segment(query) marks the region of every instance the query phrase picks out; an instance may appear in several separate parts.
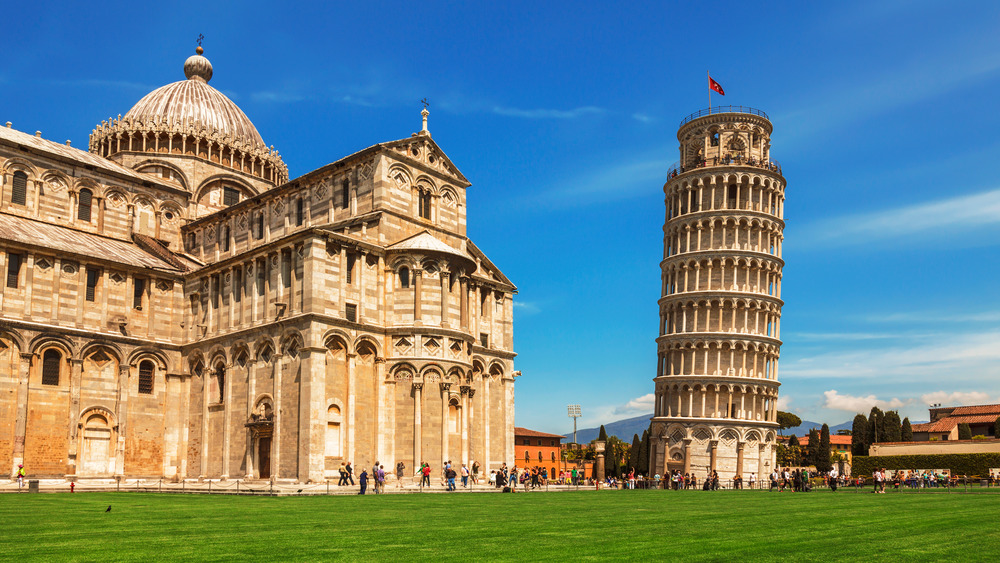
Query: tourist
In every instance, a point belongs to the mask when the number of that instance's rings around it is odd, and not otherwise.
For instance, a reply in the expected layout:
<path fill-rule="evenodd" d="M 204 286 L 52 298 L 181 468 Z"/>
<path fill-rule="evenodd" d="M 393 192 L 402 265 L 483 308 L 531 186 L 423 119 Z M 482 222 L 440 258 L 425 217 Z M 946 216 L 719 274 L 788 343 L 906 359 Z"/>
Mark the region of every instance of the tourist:
<path fill-rule="evenodd" d="M 26 475 L 26 471 L 24 468 L 23 464 L 19 464 L 16 473 L 16 477 L 18 484 L 18 492 L 21 492 Z"/>
<path fill-rule="evenodd" d="M 347 475 L 345 463 L 340 463 L 339 473 L 340 477 L 338 482 L 338 486 L 346 486 L 348 481 L 347 480 Z"/>
<path fill-rule="evenodd" d="M 402 488 L 402 479 L 404 475 L 405 466 L 403 462 L 399 461 L 396 465 L 397 488 Z"/>
<path fill-rule="evenodd" d="M 748 480 L 749 488 L 752 490 L 754 488 L 755 478 L 755 473 L 753 472 L 752 471 Z"/>
<path fill-rule="evenodd" d="M 465 463 L 463 463 L 461 469 L 461 476 L 463 488 L 467 488 L 468 486 L 469 476 L 470 472 Z"/>
<path fill-rule="evenodd" d="M 472 461 L 472 485 L 479 485 L 479 461 Z"/>
<path fill-rule="evenodd" d="M 489 475 L 488 482 L 490 486 L 494 486 L 495 488 L 496 480 L 496 472 L 495 470 L 491 470 Z"/>
<path fill-rule="evenodd" d="M 353 479 L 353 470 L 352 465 L 350 461 L 348 461 L 345 468 L 346 470 L 346 475 L 350 485 L 352 486 L 356 485 Z"/>
<path fill-rule="evenodd" d="M 451 468 L 450 463 L 448 463 L 444 472 L 447 484 L 446 489 L 448 491 L 452 491 L 456 490 L 455 481 L 456 474 L 455 470 Z"/>
<path fill-rule="evenodd" d="M 385 489 L 385 481 L 386 473 L 385 475 L 384 465 L 379 464 L 378 468 L 376 482 L 376 488 L 378 493 L 384 493 Z"/>
<path fill-rule="evenodd" d="M 368 478 L 367 470 L 363 469 L 359 477 L 360 491 L 358 494 L 362 495 L 366 494 L 366 490 L 367 486 Z"/>
<path fill-rule="evenodd" d="M 426 486 L 431 486 L 430 480 L 431 468 L 425 461 L 423 464 L 422 472 L 421 487 Z"/>
<path fill-rule="evenodd" d="M 518 473 L 516 465 L 511 469 L 509 483 L 511 489 L 514 490 L 516 487 L 518 480 Z"/>
<path fill-rule="evenodd" d="M 835 467 L 830 470 L 828 477 L 829 481 L 829 485 L 832 491 L 832 492 L 836 492 L 838 483 L 837 481 L 839 475 L 838 471 Z"/>

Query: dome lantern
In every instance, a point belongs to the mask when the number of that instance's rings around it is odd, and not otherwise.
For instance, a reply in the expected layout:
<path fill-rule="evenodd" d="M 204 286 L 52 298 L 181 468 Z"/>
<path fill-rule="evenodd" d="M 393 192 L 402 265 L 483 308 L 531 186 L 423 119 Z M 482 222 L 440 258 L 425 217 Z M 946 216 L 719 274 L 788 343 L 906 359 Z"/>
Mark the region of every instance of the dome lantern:
<path fill-rule="evenodd" d="M 195 80 L 207 83 L 211 80 L 213 73 L 213 68 L 210 61 L 203 55 L 204 49 L 199 45 L 196 49 L 196 54 L 187 59 L 184 64 L 184 71 L 185 75 L 188 80 Z"/>

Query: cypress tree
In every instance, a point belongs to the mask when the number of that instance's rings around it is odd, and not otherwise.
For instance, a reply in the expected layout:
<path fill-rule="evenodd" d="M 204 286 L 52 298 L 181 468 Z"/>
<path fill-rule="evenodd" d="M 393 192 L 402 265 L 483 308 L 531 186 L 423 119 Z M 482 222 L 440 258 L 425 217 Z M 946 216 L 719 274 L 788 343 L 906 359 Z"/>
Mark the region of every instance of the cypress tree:
<path fill-rule="evenodd" d="M 971 428 L 968 423 L 962 423 L 958 425 L 958 440 L 971 440 L 972 437 Z"/>
<path fill-rule="evenodd" d="M 628 462 L 628 470 L 638 471 L 640 452 L 641 446 L 639 436 L 634 434 L 632 443 L 629 449 Z"/>
<path fill-rule="evenodd" d="M 800 446 L 798 438 L 793 434 L 789 437 L 788 446 L 788 454 L 787 458 L 791 465 L 799 465 L 800 459 Z"/>
<path fill-rule="evenodd" d="M 867 444 L 870 445 L 884 440 L 885 431 L 884 414 L 878 407 L 873 407 L 868 418 L 868 435 Z"/>
<path fill-rule="evenodd" d="M 809 431 L 809 442 L 808 449 L 803 462 L 804 465 L 812 465 L 818 467 L 821 454 L 820 445 L 820 439 L 819 432 L 814 428 Z"/>
<path fill-rule="evenodd" d="M 913 442 L 912 427 L 908 417 L 903 420 L 901 427 L 901 442 Z"/>
<path fill-rule="evenodd" d="M 862 414 L 857 414 L 853 420 L 852 433 L 852 455 L 857 456 L 866 456 L 868 452 L 867 435 L 868 437 L 868 419 Z"/>
<path fill-rule="evenodd" d="M 637 468 L 637 472 L 645 476 L 649 476 L 649 449 L 650 439 L 648 430 L 645 431 L 640 441 L 639 456 Z"/>
<path fill-rule="evenodd" d="M 602 424 L 600 427 L 599 432 L 598 441 L 602 441 L 606 443 L 608 438 L 604 425 Z"/>
<path fill-rule="evenodd" d="M 880 440 L 887 442 L 901 442 L 901 424 L 898 411 L 890 411 L 885 414 L 884 420 L 885 430 L 885 436 L 883 438 L 880 433 Z"/>
<path fill-rule="evenodd" d="M 995 421 L 993 426 L 994 438 L 1000 438 L 1000 417 L 998 417 Z"/>
<path fill-rule="evenodd" d="M 818 451 L 816 455 L 816 469 L 820 472 L 829 472 L 832 466 L 831 459 L 830 436 L 830 432 L 828 424 L 823 424 L 820 434 L 819 445 Z"/>

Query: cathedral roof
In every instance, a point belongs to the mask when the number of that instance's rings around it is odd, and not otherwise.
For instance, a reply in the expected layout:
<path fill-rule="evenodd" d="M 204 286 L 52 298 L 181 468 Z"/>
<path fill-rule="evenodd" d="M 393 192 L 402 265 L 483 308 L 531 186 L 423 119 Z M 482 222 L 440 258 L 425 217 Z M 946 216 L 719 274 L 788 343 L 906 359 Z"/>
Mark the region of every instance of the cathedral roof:
<path fill-rule="evenodd" d="M 197 54 L 188 58 L 183 68 L 187 79 L 160 87 L 146 95 L 125 114 L 125 118 L 144 122 L 165 120 L 169 123 L 197 123 L 214 132 L 252 146 L 264 145 L 264 141 L 253 124 L 245 114 L 233 101 L 208 84 L 213 74 L 212 64 L 202 54 L 202 48 L 198 47 Z"/>
<path fill-rule="evenodd" d="M 0 239 L 31 246 L 42 245 L 62 256 L 74 255 L 79 259 L 97 258 L 138 267 L 152 268 L 169 271 L 181 271 L 178 267 L 146 252 L 134 244 L 64 227 L 6 214 L 0 214 Z"/>

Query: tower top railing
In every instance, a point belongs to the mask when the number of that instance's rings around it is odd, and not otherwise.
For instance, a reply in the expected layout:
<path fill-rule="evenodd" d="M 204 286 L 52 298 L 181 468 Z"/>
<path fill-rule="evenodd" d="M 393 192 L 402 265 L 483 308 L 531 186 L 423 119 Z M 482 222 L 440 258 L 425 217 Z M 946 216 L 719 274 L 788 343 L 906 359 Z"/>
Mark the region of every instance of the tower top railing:
<path fill-rule="evenodd" d="M 782 171 L 780 163 L 773 159 L 767 159 L 747 158 L 742 155 L 725 155 L 722 157 L 712 157 L 710 160 L 702 159 L 691 165 L 687 166 L 683 166 L 678 162 L 673 163 L 668 169 L 667 174 L 668 179 L 676 177 L 680 174 L 694 169 L 718 166 L 731 166 L 754 167 L 771 171 L 782 175 Z"/>
<path fill-rule="evenodd" d="M 692 120 L 703 116 L 712 115 L 719 113 L 741 113 L 760 116 L 766 119 L 770 119 L 764 111 L 747 106 L 738 106 L 730 105 L 728 106 L 715 106 L 695 112 L 689 115 L 681 121 L 678 127 L 681 127 Z"/>

